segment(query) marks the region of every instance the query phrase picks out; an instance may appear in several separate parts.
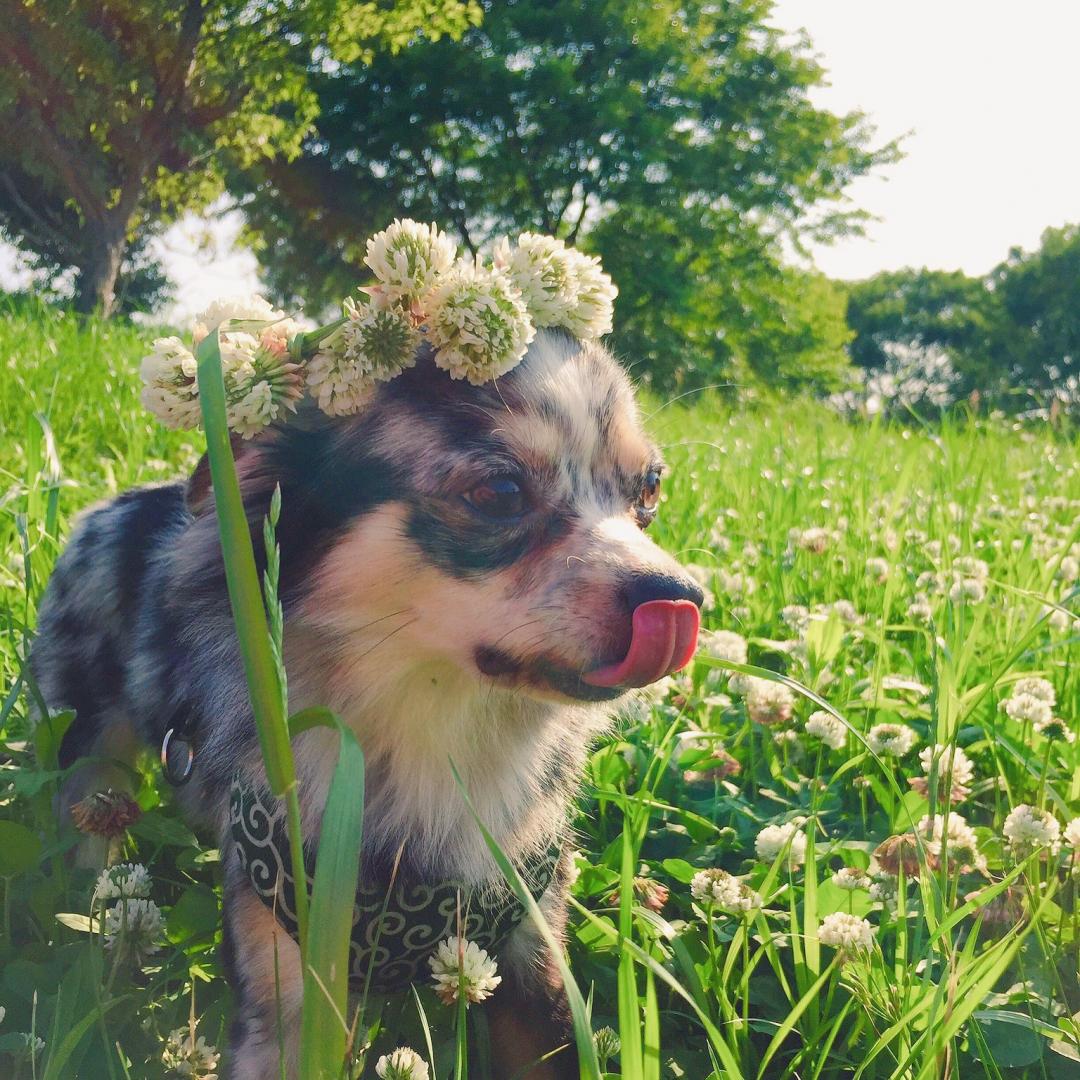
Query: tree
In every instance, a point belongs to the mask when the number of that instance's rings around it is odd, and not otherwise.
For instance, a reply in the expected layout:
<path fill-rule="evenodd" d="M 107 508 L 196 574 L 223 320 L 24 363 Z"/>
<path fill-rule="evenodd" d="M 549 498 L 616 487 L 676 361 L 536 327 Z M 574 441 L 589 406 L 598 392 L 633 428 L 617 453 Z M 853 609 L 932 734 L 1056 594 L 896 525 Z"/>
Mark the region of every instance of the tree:
<path fill-rule="evenodd" d="M 922 353 L 935 356 L 945 354 L 958 377 L 957 392 L 994 392 L 1001 377 L 1001 314 L 999 301 L 983 279 L 970 277 L 959 271 L 941 271 L 922 268 L 884 272 L 848 285 L 847 321 L 854 335 L 848 350 L 855 365 L 868 370 L 885 369 L 887 362 L 901 352 L 907 357 Z"/>
<path fill-rule="evenodd" d="M 396 56 L 379 55 L 372 64 L 323 67 L 312 78 L 320 115 L 295 160 L 262 161 L 234 180 L 272 284 L 281 299 L 295 303 L 303 295 L 315 311 L 340 299 L 364 277 L 362 239 L 398 213 L 438 220 L 474 252 L 498 232 L 530 229 L 553 233 L 599 252 L 620 285 L 616 345 L 643 358 L 643 373 L 670 384 L 679 369 L 718 378 L 730 373 L 746 328 L 776 295 L 790 298 L 794 273 L 781 270 L 781 241 L 799 237 L 813 212 L 816 236 L 834 235 L 853 225 L 855 217 L 838 202 L 849 179 L 894 156 L 895 147 L 870 148 L 871 133 L 860 114 L 838 116 L 813 106 L 808 93 L 824 78 L 804 39 L 791 40 L 768 25 L 769 0 L 556 0 L 543 4 L 511 0 L 484 4 L 484 19 L 457 43 L 426 42 Z"/>
<path fill-rule="evenodd" d="M 1003 315 L 999 330 L 998 346 L 1005 375 L 1013 385 L 1040 390 L 1049 390 L 1076 381 L 1080 374 L 1080 267 L 1080 224 L 1048 229 L 1043 233 L 1039 249 L 1029 254 L 1015 247 L 1004 261 L 989 276 L 990 287 Z"/>
<path fill-rule="evenodd" d="M 256 5 L 228 0 L 13 0 L 5 9 L 8 20 L 0 44 L 0 230 L 40 265 L 53 270 L 76 269 L 76 308 L 110 313 L 115 300 L 115 285 L 127 247 L 182 210 L 205 205 L 221 193 L 225 170 L 295 154 L 319 107 L 307 81 L 311 65 L 336 59 L 361 65 L 373 47 L 400 48 L 422 31 L 432 36 L 462 30 L 477 10 L 458 0 L 414 0 L 387 6 L 343 0 L 264 0 Z"/>

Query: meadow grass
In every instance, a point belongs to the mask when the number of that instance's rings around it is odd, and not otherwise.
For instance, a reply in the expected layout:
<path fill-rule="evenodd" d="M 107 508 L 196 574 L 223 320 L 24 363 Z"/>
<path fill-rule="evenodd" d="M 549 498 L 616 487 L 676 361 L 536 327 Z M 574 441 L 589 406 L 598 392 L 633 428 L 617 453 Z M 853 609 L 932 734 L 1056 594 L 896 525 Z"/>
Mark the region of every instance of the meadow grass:
<path fill-rule="evenodd" d="M 629 703 L 615 732 L 592 752 L 576 822 L 578 846 L 568 949 L 572 974 L 591 1010 L 601 1068 L 618 1077 L 1067 1078 L 1080 1075 L 1076 849 L 1080 816 L 1078 631 L 1068 610 L 1080 568 L 1080 452 L 1065 434 L 997 419 L 848 424 L 811 402 L 774 403 L 741 410 L 708 399 L 691 404 L 644 403 L 671 466 L 655 537 L 698 574 L 710 594 L 701 659 L 688 671 Z M 148 867 L 150 895 L 163 916 L 156 950 L 135 957 L 116 928 L 109 949 L 90 914 L 94 875 L 70 870 L 50 805 L 59 775 L 54 731 L 29 723 L 32 690 L 21 676 L 39 597 L 72 518 L 83 506 L 136 484 L 184 474 L 202 450 L 201 438 L 163 431 L 138 403 L 137 365 L 149 333 L 20 306 L 0 322 L 0 703 L 0 1008 L 0 1076 L 155 1078 L 177 1073 L 192 1024 L 209 1045 L 223 1045 L 230 1004 L 217 956 L 219 864 L 216 850 L 181 823 L 149 757 L 137 778 L 142 814 L 116 855 Z M 419 1051 L 443 1078 L 454 1074 L 456 1012 L 421 985 L 413 995 L 367 999 L 358 1029 L 357 1075 L 373 1076 L 379 1056 L 404 1043 Z M 483 1076 L 483 1054 L 472 1057 L 470 1075 Z M 482 1042 L 480 1012 L 467 1016 Z M 891 744 L 880 725 L 900 725 Z"/>

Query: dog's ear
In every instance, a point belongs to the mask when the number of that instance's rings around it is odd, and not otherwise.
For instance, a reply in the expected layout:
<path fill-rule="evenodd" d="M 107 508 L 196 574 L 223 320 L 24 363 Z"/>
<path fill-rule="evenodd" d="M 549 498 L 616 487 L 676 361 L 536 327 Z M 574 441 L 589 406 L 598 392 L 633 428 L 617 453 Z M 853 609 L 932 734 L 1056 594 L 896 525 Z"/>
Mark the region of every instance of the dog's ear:
<path fill-rule="evenodd" d="M 213 503 L 213 493 L 208 453 L 204 452 L 186 484 L 185 499 L 188 510 L 195 517 L 199 517 L 212 509 Z M 253 450 L 253 442 L 233 433 L 230 438 L 230 443 L 234 460 L 239 469 L 241 461 Z"/>

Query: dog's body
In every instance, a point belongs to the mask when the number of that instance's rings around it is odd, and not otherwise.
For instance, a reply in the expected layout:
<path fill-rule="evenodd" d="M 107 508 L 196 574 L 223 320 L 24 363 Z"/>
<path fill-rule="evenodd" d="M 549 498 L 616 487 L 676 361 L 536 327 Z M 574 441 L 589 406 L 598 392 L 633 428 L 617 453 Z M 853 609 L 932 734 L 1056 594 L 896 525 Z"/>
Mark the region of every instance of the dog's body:
<path fill-rule="evenodd" d="M 603 350 L 555 333 L 541 333 L 520 366 L 493 386 L 453 382 L 422 355 L 416 367 L 381 387 L 359 416 L 333 420 L 309 413 L 238 447 L 237 466 L 256 549 L 274 487 L 282 491 L 280 542 L 290 712 L 312 705 L 329 705 L 356 731 L 368 762 L 361 877 L 380 879 L 396 862 L 398 879 L 497 888 L 500 876 L 458 792 L 447 760 L 452 756 L 483 818 L 507 854 L 521 863 L 559 843 L 589 740 L 607 721 L 610 700 L 684 662 L 689 631 L 683 608 L 701 601 L 701 592 L 641 531 L 654 513 L 660 463 L 641 430 L 629 382 Z M 228 601 L 211 491 L 203 465 L 188 484 L 139 489 L 85 515 L 55 570 L 42 610 L 31 667 L 47 704 L 78 712 L 62 748 L 65 763 L 83 755 L 127 756 L 140 744 L 158 745 L 170 727 L 191 731 L 196 755 L 191 781 L 177 791 L 191 817 L 222 837 L 226 946 L 237 998 L 233 1076 L 273 1076 L 277 1059 L 275 950 L 288 1045 L 294 1053 L 301 980 L 296 946 L 252 888 L 229 833 L 229 791 L 234 775 L 265 783 Z M 503 984 L 488 1004 L 497 1075 L 506 1076 L 568 1040 L 563 992 L 550 959 L 530 926 L 521 924 L 498 953 Z M 316 839 L 338 741 L 317 728 L 295 742 L 306 838 Z M 681 613 L 658 630 L 670 647 L 638 637 L 638 606 L 667 609 Z M 563 867 L 541 901 L 556 929 L 565 916 Z M 569 1050 L 529 1076 L 578 1075 Z"/>

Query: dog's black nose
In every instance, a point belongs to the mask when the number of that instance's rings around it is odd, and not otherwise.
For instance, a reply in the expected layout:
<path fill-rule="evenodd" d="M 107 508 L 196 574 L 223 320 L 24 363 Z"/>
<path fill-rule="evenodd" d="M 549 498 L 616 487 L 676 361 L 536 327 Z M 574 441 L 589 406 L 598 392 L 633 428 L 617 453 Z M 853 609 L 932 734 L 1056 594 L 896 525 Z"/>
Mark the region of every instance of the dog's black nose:
<path fill-rule="evenodd" d="M 644 573 L 631 576 L 624 587 L 624 594 L 629 610 L 633 611 L 643 604 L 657 600 L 689 600 L 700 608 L 704 599 L 704 591 L 691 579 L 660 573 Z"/>

